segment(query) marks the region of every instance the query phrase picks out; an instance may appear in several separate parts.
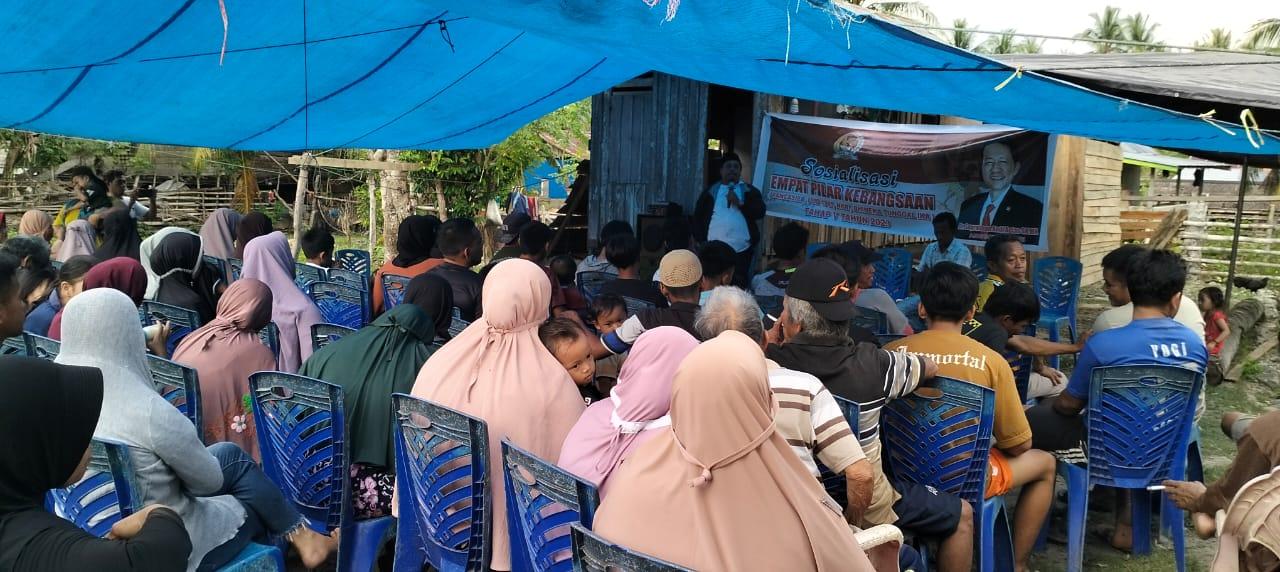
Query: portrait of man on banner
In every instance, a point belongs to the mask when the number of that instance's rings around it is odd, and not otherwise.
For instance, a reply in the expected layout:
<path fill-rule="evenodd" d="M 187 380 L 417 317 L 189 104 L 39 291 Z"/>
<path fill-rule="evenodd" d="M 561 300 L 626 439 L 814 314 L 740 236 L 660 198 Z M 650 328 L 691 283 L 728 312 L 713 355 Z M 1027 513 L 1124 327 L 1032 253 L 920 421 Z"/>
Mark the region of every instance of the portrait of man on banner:
<path fill-rule="evenodd" d="M 996 142 L 983 146 L 981 167 L 982 185 L 981 192 L 967 199 L 961 206 L 957 215 L 960 225 L 958 236 L 963 239 L 974 240 L 980 238 L 973 235 L 1012 234 L 1021 237 L 1024 243 L 1038 243 L 1039 229 L 1043 211 L 1043 204 L 1039 199 L 1017 191 L 1013 183 L 1022 166 L 1008 144 Z M 1024 232 L 1034 227 L 1034 235 Z"/>

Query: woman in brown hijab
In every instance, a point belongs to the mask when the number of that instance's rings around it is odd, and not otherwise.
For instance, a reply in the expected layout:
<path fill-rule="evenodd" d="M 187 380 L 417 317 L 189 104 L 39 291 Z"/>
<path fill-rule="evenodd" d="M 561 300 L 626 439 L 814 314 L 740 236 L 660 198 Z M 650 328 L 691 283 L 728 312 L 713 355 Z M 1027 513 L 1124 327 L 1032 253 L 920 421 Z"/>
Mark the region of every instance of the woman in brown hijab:
<path fill-rule="evenodd" d="M 729 331 L 695 349 L 682 363 L 673 382 L 670 429 L 644 444 L 611 476 L 610 493 L 596 514 L 593 530 L 603 537 L 631 549 L 702 572 L 760 570 L 871 571 L 871 566 L 840 511 L 774 427 L 772 394 L 768 385 L 765 359 L 757 343 L 741 333 Z"/>

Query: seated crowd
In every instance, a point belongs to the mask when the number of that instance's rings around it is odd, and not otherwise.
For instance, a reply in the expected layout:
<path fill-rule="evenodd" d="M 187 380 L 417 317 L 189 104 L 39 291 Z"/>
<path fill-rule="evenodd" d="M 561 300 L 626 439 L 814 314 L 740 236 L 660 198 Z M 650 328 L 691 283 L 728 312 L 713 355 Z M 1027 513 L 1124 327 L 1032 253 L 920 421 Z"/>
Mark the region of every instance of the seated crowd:
<path fill-rule="evenodd" d="M 519 212 L 504 220 L 493 262 L 482 269 L 483 235 L 470 219 L 410 216 L 400 225 L 395 254 L 372 271 L 369 324 L 313 352 L 311 329 L 325 318 L 296 278 L 298 264 L 334 268 L 334 236 L 320 227 L 298 238 L 307 262 L 297 263 L 288 241 L 263 214 L 218 210 L 197 234 L 171 226 L 139 241 L 134 211 L 103 204 L 100 236 L 83 212 L 48 223 L 35 214 L 0 251 L 0 337 L 30 333 L 62 341 L 56 361 L 0 356 L 0 369 L 9 379 L 35 382 L 0 384 L 0 491 L 0 570 L 213 570 L 227 563 L 249 543 L 286 539 L 310 568 L 336 551 L 337 537 L 314 532 L 263 469 L 248 393 L 249 374 L 260 371 L 296 372 L 343 388 L 352 507 L 357 519 L 390 515 L 396 486 L 392 393 L 403 393 L 467 413 L 487 423 L 491 498 L 505 499 L 501 443 L 504 439 L 598 486 L 602 501 L 591 529 L 610 542 L 696 570 L 873 570 L 883 561 L 859 545 L 858 530 L 891 524 L 918 543 L 933 543 L 932 565 L 943 572 L 970 570 L 974 558 L 977 508 L 955 494 L 892 474 L 881 413 L 937 376 L 974 384 L 994 392 L 994 417 L 984 499 L 1019 491 L 1012 518 L 1014 569 L 1029 570 L 1028 560 L 1052 503 L 1057 461 L 1082 462 L 1091 370 L 1111 365 L 1156 364 L 1206 370 L 1205 320 L 1185 296 L 1186 270 L 1178 254 L 1128 244 L 1103 259 L 1105 287 L 1113 305 L 1078 342 L 1056 343 L 1024 333 L 1040 317 L 1040 303 L 1027 280 L 1027 254 L 1015 237 L 993 236 L 984 247 L 990 275 L 980 282 L 969 267 L 969 250 L 954 241 L 955 217 L 935 218 L 939 242 L 926 250 L 913 285 L 914 307 L 873 286 L 877 252 L 857 241 L 820 247 L 809 257 L 809 231 L 793 222 L 772 233 L 772 260 L 761 273 L 749 273 L 759 236 L 737 226 L 734 210 L 754 210 L 759 192 L 725 172 L 700 203 L 697 221 L 674 246 L 698 235 L 697 249 L 667 248 L 652 276 L 645 275 L 639 239 L 625 221 L 604 224 L 586 260 L 550 256 L 551 229 Z M 146 508 L 117 522 L 108 538 L 97 539 L 44 511 L 44 491 L 73 484 L 84 474 L 92 437 L 127 443 Z M 1221 481 L 1208 485 L 1170 480 L 1170 496 L 1184 509 L 1210 515 L 1225 507 L 1241 484 L 1280 462 L 1277 413 L 1231 420 L 1242 454 Z M 198 370 L 204 426 L 197 428 L 150 387 L 148 352 Z M 144 332 L 136 309 L 146 299 L 196 311 L 202 325 L 168 348 L 169 327 Z M 513 567 L 506 502 L 492 502 L 491 570 Z M 1212 319 L 1210 345 L 1226 337 L 1219 301 L 1208 291 L 1202 308 Z M 1079 353 L 1070 377 L 1045 365 L 1044 357 Z M 383 275 L 408 279 L 399 303 L 383 296 Z M 854 322 L 869 309 L 885 315 L 885 331 L 871 331 Z M 824 469 L 845 485 L 843 498 L 832 498 L 823 487 Z M 243 262 L 236 279 L 207 263 L 208 258 Z M 1020 388 L 1012 364 L 1026 355 L 1034 372 Z M 258 340 L 268 323 L 278 328 L 278 354 Z M 890 558 L 913 563 L 916 551 L 905 545 Z M 846 419 L 841 403 L 857 404 L 857 418 Z M 450 333 L 456 316 L 470 326 Z M 50 251 L 63 263 L 52 272 Z"/>

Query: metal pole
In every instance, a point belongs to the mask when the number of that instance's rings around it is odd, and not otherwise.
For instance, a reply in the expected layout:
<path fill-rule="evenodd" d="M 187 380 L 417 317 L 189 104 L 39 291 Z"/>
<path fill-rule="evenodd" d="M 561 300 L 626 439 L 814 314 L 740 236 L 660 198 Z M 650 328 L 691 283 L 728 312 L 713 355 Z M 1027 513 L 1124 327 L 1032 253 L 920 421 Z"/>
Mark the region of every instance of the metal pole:
<path fill-rule="evenodd" d="M 1237 258 L 1241 226 L 1241 219 L 1248 178 L 1248 159 L 1246 155 L 1242 164 L 1242 172 L 1239 185 L 1231 250 L 1228 273 L 1225 288 L 1225 303 L 1228 308 L 1230 303 L 1237 263 Z"/>
<path fill-rule="evenodd" d="M 1176 172 L 1175 196 L 1180 195 L 1181 177 L 1182 168 L 1179 167 Z"/>

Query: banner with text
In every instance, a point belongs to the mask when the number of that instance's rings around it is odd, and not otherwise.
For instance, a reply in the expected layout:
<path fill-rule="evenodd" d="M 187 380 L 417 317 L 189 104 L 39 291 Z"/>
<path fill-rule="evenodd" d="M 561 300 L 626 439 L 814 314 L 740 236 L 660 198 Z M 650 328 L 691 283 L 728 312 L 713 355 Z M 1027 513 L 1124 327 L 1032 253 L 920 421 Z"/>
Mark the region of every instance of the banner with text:
<path fill-rule="evenodd" d="M 764 119 L 754 178 L 755 184 L 762 192 L 769 215 L 831 225 L 894 234 L 934 237 L 932 219 L 940 212 L 951 212 L 959 222 L 957 237 L 964 242 L 979 245 L 995 233 L 1020 236 L 1029 251 L 1048 250 L 1047 220 L 1054 138 L 1048 134 L 989 125 L 967 126 L 904 125 L 773 114 Z"/>

